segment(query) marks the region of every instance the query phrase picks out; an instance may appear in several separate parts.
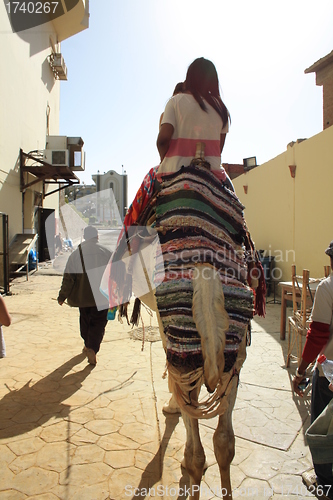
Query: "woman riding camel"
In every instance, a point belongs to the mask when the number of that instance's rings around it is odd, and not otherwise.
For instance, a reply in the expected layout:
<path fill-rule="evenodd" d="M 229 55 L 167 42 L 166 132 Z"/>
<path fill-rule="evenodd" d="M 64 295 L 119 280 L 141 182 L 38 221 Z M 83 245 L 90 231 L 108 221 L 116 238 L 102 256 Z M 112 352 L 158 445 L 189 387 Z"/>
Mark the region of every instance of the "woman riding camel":
<path fill-rule="evenodd" d="M 153 194 L 156 180 L 160 180 L 160 175 L 175 172 L 183 166 L 189 166 L 196 153 L 197 143 L 205 143 L 205 159 L 210 165 L 212 172 L 228 187 L 234 192 L 233 184 L 221 165 L 221 154 L 224 146 L 226 135 L 229 129 L 230 115 L 220 96 L 218 75 L 214 63 L 202 57 L 193 61 L 188 68 L 185 81 L 176 85 L 173 95 L 168 102 L 160 120 L 160 127 L 157 142 L 157 146 L 161 160 L 160 165 L 152 168 L 145 177 L 124 219 L 123 228 L 118 238 L 118 242 L 124 237 L 124 230 L 136 224 L 140 216 Z M 109 283 L 110 308 L 122 302 L 116 292 L 116 285 L 110 278 Z"/>
<path fill-rule="evenodd" d="M 220 96 L 218 76 L 214 64 L 209 60 L 202 58 L 198 58 L 189 66 L 185 81 L 176 85 L 172 98 L 168 101 L 165 110 L 160 119 L 160 128 L 157 140 L 157 146 L 161 160 L 160 165 L 152 168 L 145 177 L 124 219 L 124 227 L 127 228 L 136 223 L 141 213 L 147 204 L 153 193 L 156 179 L 160 174 L 175 172 L 183 166 L 189 166 L 195 156 L 197 143 L 202 141 L 205 145 L 205 155 L 213 173 L 231 189 L 234 190 L 232 183 L 225 171 L 221 166 L 221 154 L 224 146 L 226 135 L 229 129 L 230 115 Z"/>
<path fill-rule="evenodd" d="M 168 376 L 173 397 L 163 411 L 175 413 L 181 409 L 186 431 L 186 441 L 183 464 L 190 477 L 191 499 L 198 500 L 205 461 L 205 454 L 200 440 L 198 419 L 220 416 L 213 440 L 215 456 L 220 470 L 223 495 L 231 499 L 230 464 L 234 455 L 235 442 L 231 417 L 236 396 L 240 370 L 244 360 L 250 322 L 256 310 L 255 293 L 248 279 L 249 264 L 256 266 L 256 252 L 247 230 L 242 205 L 235 194 L 226 187 L 228 179 L 221 165 L 221 154 L 229 127 L 230 115 L 220 96 L 218 79 L 215 66 L 209 61 L 199 57 L 189 66 L 183 88 L 169 100 L 164 111 L 157 140 L 161 163 L 147 174 L 126 216 L 119 243 L 113 255 L 109 283 L 110 307 L 120 305 L 119 314 L 127 317 L 127 305 L 137 283 L 145 289 L 138 289 L 130 323 L 137 324 L 140 299 L 146 304 L 151 304 L 156 312 L 167 362 Z M 154 229 L 158 235 L 159 249 L 154 248 L 150 257 L 142 257 L 146 237 L 149 248 Z M 210 394 L 205 401 L 199 400 L 200 389 L 204 383 Z M 153 263 L 153 273 L 148 273 L 148 261 Z M 136 226 L 137 234 L 128 230 L 131 225 Z"/>
<path fill-rule="evenodd" d="M 191 161 L 195 156 L 197 143 L 202 141 L 205 145 L 205 158 L 214 174 L 222 181 L 226 181 L 226 173 L 221 167 L 221 155 L 229 127 L 230 115 L 220 96 L 218 76 L 214 64 L 210 61 L 202 57 L 193 61 L 188 69 L 182 92 L 175 95 L 168 101 L 163 116 L 157 140 L 157 146 L 161 161 L 157 174 L 164 174 L 178 171 L 181 167 L 190 165 Z"/>

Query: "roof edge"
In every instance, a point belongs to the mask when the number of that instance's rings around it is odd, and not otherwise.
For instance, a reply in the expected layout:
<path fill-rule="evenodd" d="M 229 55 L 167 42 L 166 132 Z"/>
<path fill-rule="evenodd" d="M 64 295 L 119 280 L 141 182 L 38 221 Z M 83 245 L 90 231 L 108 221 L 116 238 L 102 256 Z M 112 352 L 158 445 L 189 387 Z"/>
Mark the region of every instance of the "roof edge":
<path fill-rule="evenodd" d="M 306 74 L 319 71 L 331 63 L 333 64 L 333 49 L 331 52 L 314 63 L 308 68 L 304 70 L 305 75 Z"/>

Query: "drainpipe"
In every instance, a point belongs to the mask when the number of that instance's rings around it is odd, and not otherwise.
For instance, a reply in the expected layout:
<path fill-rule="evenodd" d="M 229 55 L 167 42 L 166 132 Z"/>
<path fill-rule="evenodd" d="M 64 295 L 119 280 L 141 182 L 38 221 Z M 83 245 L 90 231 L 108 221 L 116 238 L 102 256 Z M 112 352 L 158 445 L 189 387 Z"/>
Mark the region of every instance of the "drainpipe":
<path fill-rule="evenodd" d="M 25 196 L 25 192 L 22 192 L 22 235 L 24 232 L 24 204 Z"/>
<path fill-rule="evenodd" d="M 22 191 L 22 235 L 24 232 L 24 204 L 25 192 L 23 188 L 23 175 L 22 167 L 24 166 L 23 151 L 21 147 L 20 152 L 20 187 Z"/>

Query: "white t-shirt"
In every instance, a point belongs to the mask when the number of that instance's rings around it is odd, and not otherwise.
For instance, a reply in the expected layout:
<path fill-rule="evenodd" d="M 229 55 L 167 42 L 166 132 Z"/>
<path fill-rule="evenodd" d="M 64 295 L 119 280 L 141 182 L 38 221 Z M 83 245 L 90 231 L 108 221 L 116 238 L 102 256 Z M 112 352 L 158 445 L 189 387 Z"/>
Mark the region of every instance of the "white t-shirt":
<path fill-rule="evenodd" d="M 223 124 L 222 119 L 215 109 L 204 100 L 208 112 L 202 110 L 195 98 L 190 94 L 178 94 L 170 99 L 167 104 L 164 112 L 161 124 L 167 123 L 172 125 L 174 129 L 169 148 L 165 157 L 159 166 L 158 173 L 176 172 L 183 166 L 188 166 L 195 155 L 197 142 L 205 142 L 205 158 L 210 164 L 212 170 L 221 170 L 220 139 L 220 135 L 229 131 L 229 123 Z"/>
<path fill-rule="evenodd" d="M 331 273 L 329 277 L 324 280 L 318 285 L 315 296 L 311 319 L 313 321 L 324 323 L 330 325 L 330 334 L 328 343 L 323 351 L 327 359 L 333 360 L 333 274 Z M 323 376 L 322 370 L 319 364 L 317 363 L 320 375 Z"/>

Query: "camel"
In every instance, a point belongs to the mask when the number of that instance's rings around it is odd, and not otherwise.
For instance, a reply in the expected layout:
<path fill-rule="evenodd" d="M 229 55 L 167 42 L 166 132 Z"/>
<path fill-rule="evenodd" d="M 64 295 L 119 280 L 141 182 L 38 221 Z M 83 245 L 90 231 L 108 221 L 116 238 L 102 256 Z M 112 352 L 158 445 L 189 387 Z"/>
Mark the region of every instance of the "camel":
<path fill-rule="evenodd" d="M 193 306 L 193 316 L 201 338 L 204 360 L 204 369 L 193 375 L 193 380 L 189 378 L 188 370 L 180 370 L 169 365 L 168 369 L 169 379 L 169 387 L 172 397 L 168 406 L 179 405 L 186 430 L 186 440 L 184 456 L 182 465 L 187 471 L 190 477 L 190 485 L 191 497 L 195 500 L 200 499 L 200 485 L 206 463 L 206 459 L 199 432 L 199 418 L 211 418 L 219 414 L 219 421 L 213 437 L 214 451 L 221 475 L 221 489 L 223 496 L 232 499 L 232 492 L 230 476 L 230 465 L 235 453 L 235 439 L 232 424 L 232 413 L 237 395 L 238 381 L 240 370 L 246 358 L 246 335 L 241 343 L 232 373 L 223 374 L 224 358 L 225 333 L 228 327 L 228 316 L 224 307 L 224 297 L 220 280 L 210 266 L 198 265 L 199 271 L 193 282 L 194 293 Z M 210 391 L 216 391 L 216 400 L 213 409 L 206 403 L 198 403 L 201 386 L 204 382 Z M 148 294 L 139 299 L 157 313 L 162 342 L 165 350 L 166 341 L 154 295 Z"/>
<path fill-rule="evenodd" d="M 126 299 L 133 291 L 143 303 L 156 312 L 162 341 L 167 358 L 169 388 L 172 393 L 171 406 L 180 408 L 186 430 L 186 439 L 183 464 L 189 475 L 191 498 L 198 500 L 200 496 L 200 487 L 206 459 L 199 432 L 199 419 L 219 416 L 218 424 L 213 437 L 214 450 L 221 477 L 221 491 L 224 497 L 232 499 L 232 490 L 230 478 L 230 467 L 235 451 L 235 439 L 232 424 L 232 413 L 236 398 L 240 370 L 246 358 L 246 344 L 249 325 L 255 309 L 255 301 L 252 287 L 256 285 L 254 276 L 249 276 L 249 268 L 260 272 L 260 263 L 255 260 L 256 253 L 246 228 L 242 206 L 234 193 L 227 187 L 222 185 L 206 167 L 197 163 L 163 181 L 161 190 L 152 196 L 146 210 L 139 222 L 144 228 L 143 235 L 139 231 L 130 238 L 126 230 L 123 235 L 123 246 L 121 251 L 116 250 L 116 260 L 122 253 L 122 263 L 130 280 L 124 278 L 116 285 L 121 288 L 122 302 L 128 304 Z M 144 255 L 143 240 L 152 246 L 152 241 L 160 243 L 153 251 L 159 256 L 155 260 Z M 146 293 L 142 293 L 142 289 L 135 291 L 135 281 L 147 284 Z M 199 397 L 202 386 L 206 386 L 208 394 L 203 401 Z M 223 205 L 224 214 L 232 213 L 227 222 L 216 200 Z M 153 221 L 154 229 L 145 227 L 146 220 Z M 133 257 L 125 266 L 124 255 Z M 120 308 L 122 314 L 127 314 L 123 304 Z M 111 281 L 116 276 L 111 267 Z M 223 258 L 217 259 L 219 250 Z M 156 228 L 158 236 L 152 235 Z M 229 211 L 228 202 L 232 205 Z"/>

